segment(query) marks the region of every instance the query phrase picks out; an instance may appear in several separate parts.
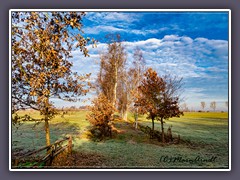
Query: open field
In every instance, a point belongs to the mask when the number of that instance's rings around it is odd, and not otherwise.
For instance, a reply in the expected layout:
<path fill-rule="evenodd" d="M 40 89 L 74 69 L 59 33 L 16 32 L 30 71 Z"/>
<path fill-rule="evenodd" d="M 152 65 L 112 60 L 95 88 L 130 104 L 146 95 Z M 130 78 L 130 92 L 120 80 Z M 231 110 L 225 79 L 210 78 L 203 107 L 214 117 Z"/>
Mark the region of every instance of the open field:
<path fill-rule="evenodd" d="M 67 113 L 63 118 L 59 115 L 50 121 L 51 137 L 51 143 L 69 134 L 73 135 L 74 151 L 76 158 L 74 165 L 80 168 L 89 167 L 93 168 L 98 166 L 112 168 L 228 168 L 228 113 L 213 112 L 203 113 L 192 112 L 186 113 L 180 118 L 173 118 L 165 122 L 165 129 L 172 125 L 172 132 L 174 136 L 180 135 L 182 141 L 178 144 L 162 144 L 156 140 L 152 140 L 143 132 L 134 130 L 133 125 L 133 116 L 129 115 L 128 122 L 117 120 L 113 121 L 117 132 L 112 139 L 107 139 L 100 142 L 95 142 L 89 139 L 87 135 L 87 131 L 90 127 L 89 123 L 85 118 L 87 111 Z M 43 123 L 34 127 L 34 123 L 27 122 L 17 128 L 13 125 L 12 130 L 12 147 L 13 151 L 20 150 L 26 151 L 36 149 L 45 145 L 45 135 Z M 151 127 L 151 121 L 147 120 L 143 115 L 139 119 L 139 124 Z M 155 127 L 156 131 L 160 129 L 160 123 L 156 122 Z M 39 116 L 36 112 L 29 112 L 36 117 Z M 86 163 L 80 163 L 80 161 L 89 161 Z"/>

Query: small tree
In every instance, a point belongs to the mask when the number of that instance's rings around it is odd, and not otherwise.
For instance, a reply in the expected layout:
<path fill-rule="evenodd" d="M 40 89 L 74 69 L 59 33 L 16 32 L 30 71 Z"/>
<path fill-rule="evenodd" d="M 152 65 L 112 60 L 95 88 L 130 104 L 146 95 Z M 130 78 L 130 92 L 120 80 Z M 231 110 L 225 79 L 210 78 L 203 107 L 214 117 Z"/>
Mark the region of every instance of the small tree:
<path fill-rule="evenodd" d="M 204 112 L 204 110 L 206 105 L 205 102 L 201 102 L 201 106 Z"/>
<path fill-rule="evenodd" d="M 112 135 L 112 129 L 111 122 L 113 117 L 112 116 L 115 110 L 115 109 L 112 103 L 105 95 L 101 94 L 99 94 L 99 96 L 95 99 L 94 99 L 92 103 L 94 105 L 89 108 L 91 112 L 91 113 L 87 115 L 87 120 L 93 125 L 93 129 L 91 131 L 94 136 L 100 139 L 104 138 L 105 137 L 111 137 Z"/>
<path fill-rule="evenodd" d="M 178 80 L 175 78 L 170 78 L 170 76 L 166 76 L 163 78 L 159 77 L 155 71 L 150 68 L 149 68 L 145 74 L 144 73 L 144 78 L 141 83 L 139 87 L 139 90 L 140 94 L 136 101 L 135 105 L 140 107 L 140 111 L 143 113 L 147 113 L 149 115 L 146 117 L 152 120 L 152 131 L 154 131 L 154 120 L 156 119 L 160 121 L 161 123 L 161 130 L 162 142 L 164 143 L 165 142 L 164 131 L 164 120 L 166 120 L 172 117 L 178 117 L 183 114 L 179 109 L 179 96 L 177 92 L 181 87 L 181 80 L 182 79 Z"/>
<path fill-rule="evenodd" d="M 215 112 L 216 106 L 216 102 L 214 101 L 210 103 L 210 108 L 212 108 Z"/>
<path fill-rule="evenodd" d="M 158 120 L 160 120 L 161 124 L 162 138 L 162 142 L 165 142 L 164 125 L 164 120 L 168 120 L 169 118 L 176 117 L 181 117 L 179 116 L 184 114 L 182 113 L 184 112 L 180 111 L 179 103 L 180 99 L 180 94 L 179 94 L 182 88 L 182 78 L 172 77 L 169 75 L 165 76 L 164 75 L 165 88 L 164 86 L 163 97 L 162 97 L 157 104 L 158 112 Z"/>
<path fill-rule="evenodd" d="M 186 112 L 189 111 L 187 104 L 188 103 L 183 103 L 182 106 L 182 111 Z"/>
<path fill-rule="evenodd" d="M 225 105 L 228 109 L 228 101 L 227 102 L 226 100 Z"/>
<path fill-rule="evenodd" d="M 75 111 L 77 109 L 76 106 L 71 106 L 69 110 L 71 111 Z"/>
<path fill-rule="evenodd" d="M 165 86 L 165 84 L 162 78 L 158 77 L 156 72 L 150 68 L 149 68 L 144 75 L 144 79 L 141 82 L 139 88 L 138 86 L 139 92 L 140 93 L 136 94 L 136 99 L 135 106 L 138 107 L 139 107 L 139 112 L 143 114 L 148 113 L 147 118 L 152 120 L 152 131 L 154 131 L 154 121 L 157 116 L 158 118 L 158 113 L 157 104 L 162 98 L 162 94 L 164 90 Z"/>

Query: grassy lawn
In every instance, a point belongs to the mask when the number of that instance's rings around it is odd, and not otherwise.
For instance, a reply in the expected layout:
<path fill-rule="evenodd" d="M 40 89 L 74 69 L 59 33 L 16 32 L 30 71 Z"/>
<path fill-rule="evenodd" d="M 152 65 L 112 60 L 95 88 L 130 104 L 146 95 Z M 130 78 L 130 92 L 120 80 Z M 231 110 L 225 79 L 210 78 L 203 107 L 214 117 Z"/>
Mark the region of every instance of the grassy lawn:
<path fill-rule="evenodd" d="M 172 125 L 172 132 L 174 136 L 180 135 L 182 142 L 179 144 L 162 144 L 156 140 L 152 140 L 143 132 L 134 130 L 133 125 L 133 117 L 130 113 L 128 123 L 120 120 L 115 120 L 114 123 L 117 132 L 112 139 L 107 139 L 100 142 L 95 142 L 91 140 L 85 135 L 90 126 L 89 122 L 85 118 L 87 111 L 83 111 L 66 114 L 63 119 L 60 115 L 55 117 L 50 123 L 51 135 L 51 143 L 69 134 L 73 135 L 74 150 L 75 152 L 98 155 L 104 160 L 100 167 L 119 168 L 180 168 L 228 168 L 228 114 L 219 112 L 197 113 L 186 113 L 180 118 L 173 118 L 165 122 L 165 129 Z M 29 150 L 36 149 L 45 145 L 44 127 L 42 122 L 33 129 L 34 123 L 28 122 L 18 127 L 12 126 L 12 147 L 13 151 L 18 150 Z M 151 121 L 147 120 L 144 116 L 139 116 L 139 124 L 151 127 Z M 156 121 L 155 129 L 160 130 L 160 123 Z M 35 112 L 31 112 L 35 117 L 40 116 Z M 210 160 L 215 157 L 214 161 Z M 80 168 L 85 166 L 78 166 Z"/>

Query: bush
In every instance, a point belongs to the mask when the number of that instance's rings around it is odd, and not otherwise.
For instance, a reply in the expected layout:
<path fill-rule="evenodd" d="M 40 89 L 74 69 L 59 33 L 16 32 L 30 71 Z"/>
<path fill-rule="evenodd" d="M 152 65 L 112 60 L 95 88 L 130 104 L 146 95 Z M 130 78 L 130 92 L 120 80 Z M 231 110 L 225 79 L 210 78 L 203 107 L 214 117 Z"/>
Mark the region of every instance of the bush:
<path fill-rule="evenodd" d="M 112 127 L 111 123 L 113 119 L 113 116 L 112 116 L 115 110 L 115 109 L 113 106 L 106 97 L 102 94 L 100 94 L 97 98 L 93 100 L 93 106 L 90 107 L 90 109 L 91 113 L 87 115 L 87 119 L 92 125 L 93 126 L 91 130 L 90 131 L 93 137 L 101 140 L 105 137 L 111 137 L 112 135 Z"/>

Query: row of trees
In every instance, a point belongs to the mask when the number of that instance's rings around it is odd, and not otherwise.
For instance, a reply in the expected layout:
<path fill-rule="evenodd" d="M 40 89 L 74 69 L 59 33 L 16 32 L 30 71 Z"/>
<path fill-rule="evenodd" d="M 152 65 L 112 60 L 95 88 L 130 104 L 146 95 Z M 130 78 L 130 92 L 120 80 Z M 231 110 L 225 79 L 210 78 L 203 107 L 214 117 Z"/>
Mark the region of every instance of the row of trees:
<path fill-rule="evenodd" d="M 137 87 L 142 79 L 145 68 L 145 61 L 142 54 L 141 50 L 137 47 L 134 51 L 134 59 L 130 68 L 126 68 L 127 59 L 127 55 L 124 48 L 120 35 L 110 35 L 107 37 L 108 41 L 108 51 L 101 55 L 100 64 L 100 69 L 96 83 L 97 94 L 103 93 L 109 100 L 112 104 L 120 113 L 121 117 L 125 120 L 127 120 L 127 111 L 131 109 L 131 110 L 135 109 L 133 107 L 134 94 L 137 93 Z"/>
<path fill-rule="evenodd" d="M 119 35 L 115 36 L 111 36 L 108 45 L 107 52 L 101 55 L 100 69 L 96 83 L 96 87 L 98 96 L 93 102 L 93 106 L 91 109 L 92 113 L 87 118 L 94 126 L 93 134 L 96 134 L 102 138 L 105 135 L 111 135 L 112 122 L 112 118 L 114 111 L 113 109 L 117 110 L 120 114 L 122 119 L 127 120 L 127 112 L 132 111 L 135 115 L 135 127 L 137 130 L 138 124 L 138 113 L 147 114 L 147 118 L 152 120 L 152 131 L 154 131 L 154 120 L 159 120 L 161 123 L 162 142 L 164 142 L 164 120 L 168 119 L 168 118 L 182 115 L 182 113 L 179 109 L 179 91 L 182 86 L 182 80 L 175 77 L 167 76 L 162 77 L 158 76 L 157 72 L 150 68 L 146 69 L 144 59 L 140 49 L 136 48 L 134 54 L 134 59 L 130 68 L 126 68 L 127 56 L 124 47 Z"/>
<path fill-rule="evenodd" d="M 91 74 L 80 75 L 71 71 L 72 63 L 68 60 L 72 57 L 71 52 L 74 50 L 80 50 L 85 56 L 89 56 L 86 47 L 90 40 L 89 38 L 84 38 L 82 34 L 82 19 L 86 13 L 80 12 L 12 12 L 11 50 L 12 74 L 12 116 L 13 124 L 22 120 L 35 121 L 44 121 L 45 125 L 46 145 L 50 145 L 50 131 L 49 122 L 58 112 L 50 98 L 57 98 L 68 101 L 76 101 L 82 96 L 89 92 L 89 88 L 94 87 L 87 80 Z M 154 120 L 159 120 L 162 125 L 162 135 L 164 140 L 164 133 L 163 122 L 168 118 L 181 115 L 178 104 L 179 98 L 177 91 L 180 87 L 181 81 L 176 78 L 164 77 L 159 77 L 153 69 L 146 69 L 144 59 L 141 50 L 137 48 L 134 53 L 134 60 L 130 67 L 126 69 L 127 57 L 123 44 L 119 35 L 108 36 L 108 48 L 106 53 L 101 54 L 100 67 L 97 80 L 94 86 L 97 92 L 98 96 L 93 102 L 91 109 L 92 113 L 88 115 L 88 119 L 103 136 L 111 136 L 111 124 L 114 112 L 118 111 L 123 119 L 127 120 L 127 112 L 132 111 L 135 115 L 135 128 L 137 128 L 138 116 L 139 113 L 146 113 L 153 123 L 152 129 L 154 130 Z M 35 119 L 27 115 L 20 117 L 17 111 L 29 108 L 39 111 L 43 118 Z"/>
<path fill-rule="evenodd" d="M 217 106 L 217 103 L 214 101 L 212 101 L 212 103 L 211 101 L 209 106 L 212 110 L 213 108 L 213 111 L 215 111 Z M 191 110 L 188 109 L 188 108 L 186 103 L 183 103 L 181 107 L 182 107 L 182 110 L 186 112 Z M 204 111 L 204 110 L 206 107 L 206 102 L 202 101 L 203 102 L 200 102 L 201 107 L 203 111 Z M 227 102 L 226 100 L 225 105 L 228 109 L 228 101 Z"/>
<path fill-rule="evenodd" d="M 119 34 L 116 35 L 109 35 L 106 37 L 107 45 L 107 51 L 100 55 L 100 67 L 98 75 L 95 86 L 98 96 L 93 102 L 92 114 L 87 117 L 90 122 L 95 126 L 97 133 L 100 128 L 102 130 L 107 129 L 105 130 L 111 129 L 111 123 L 112 117 L 114 112 L 117 111 L 119 112 L 122 119 L 127 120 L 127 112 L 132 111 L 135 115 L 135 123 L 137 128 L 138 109 L 134 107 L 135 96 L 138 92 L 137 87 L 142 79 L 145 68 L 145 61 L 142 54 L 141 50 L 137 48 L 134 51 L 134 59 L 132 63 L 130 68 L 126 68 L 127 62 L 127 55 Z M 109 111 L 106 108 L 104 112 L 102 108 L 96 109 L 93 106 L 102 107 L 104 106 L 101 103 L 109 105 L 108 109 L 115 109 L 115 111 Z M 95 119 L 94 114 L 98 114 L 98 112 L 102 112 L 101 118 Z M 108 126 L 104 128 L 100 126 Z M 111 112 L 111 114 L 105 114 Z M 106 120 L 109 123 L 105 123 Z M 102 134 L 106 134 L 104 131 Z M 106 100 L 106 102 L 103 101 Z"/>
<path fill-rule="evenodd" d="M 218 104 L 214 101 L 210 103 L 210 108 L 214 110 L 215 112 L 217 105 Z M 206 106 L 206 103 L 205 102 L 201 102 L 201 105 L 203 112 Z M 228 107 L 228 101 L 226 101 L 225 104 L 226 107 Z"/>

